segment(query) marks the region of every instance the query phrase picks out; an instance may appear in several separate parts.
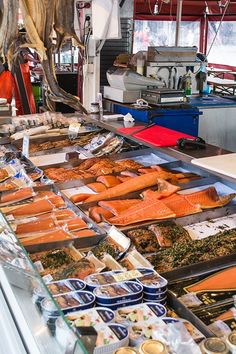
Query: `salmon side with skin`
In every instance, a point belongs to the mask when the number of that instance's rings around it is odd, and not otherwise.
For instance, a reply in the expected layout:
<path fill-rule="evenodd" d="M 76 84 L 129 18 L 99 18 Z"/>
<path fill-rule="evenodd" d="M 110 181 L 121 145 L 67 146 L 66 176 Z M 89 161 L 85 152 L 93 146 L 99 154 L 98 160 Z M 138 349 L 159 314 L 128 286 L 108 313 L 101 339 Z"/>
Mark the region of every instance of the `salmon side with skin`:
<path fill-rule="evenodd" d="M 72 232 L 72 233 L 74 236 L 79 238 L 80 237 L 91 237 L 96 235 L 96 232 L 92 230 L 88 229 L 84 229 L 86 230 L 76 231 L 78 232 Z"/>
<path fill-rule="evenodd" d="M 153 200 L 142 201 L 138 204 L 121 213 L 117 216 L 108 220 L 112 224 L 123 226 L 140 222 L 151 220 L 160 220 L 175 217 L 175 213 L 170 209 L 161 201 L 156 199 L 151 199 Z"/>
<path fill-rule="evenodd" d="M 98 203 L 101 207 L 111 212 L 111 214 L 115 215 L 116 216 L 120 214 L 120 213 L 137 204 L 141 202 L 141 200 L 139 199 L 132 199 L 128 200 L 118 200 L 106 201 L 102 201 Z"/>
<path fill-rule="evenodd" d="M 54 207 L 52 203 L 48 200 L 44 199 L 45 200 L 41 200 L 27 204 L 28 205 L 19 206 L 10 211 L 6 212 L 6 216 L 7 215 L 11 214 L 12 215 L 16 218 L 30 217 L 35 216 L 53 211 Z"/>
<path fill-rule="evenodd" d="M 108 176 L 100 176 L 97 178 L 97 182 L 101 182 L 102 183 L 108 188 L 114 187 L 115 186 L 121 183 L 121 182 L 116 176 L 112 176 L 111 174 L 111 176 L 107 175 Z"/>
<path fill-rule="evenodd" d="M 161 199 L 169 196 L 175 193 L 181 188 L 168 182 L 162 179 L 157 179 L 157 191 L 148 190 L 143 192 L 142 195 L 143 199 L 145 200 L 154 198 Z"/>
<path fill-rule="evenodd" d="M 87 184 L 86 186 L 92 190 L 97 193 L 99 193 L 107 189 L 107 188 L 103 183 L 95 182 L 93 183 Z"/>
<path fill-rule="evenodd" d="M 213 291 L 222 291 L 223 289 L 226 291 L 235 290 L 236 288 L 236 267 L 232 267 L 218 272 L 200 281 L 195 284 L 185 287 L 186 292 L 192 292 Z"/>
<path fill-rule="evenodd" d="M 233 199 L 236 197 L 236 193 L 234 193 L 224 196 L 219 196 L 215 188 L 213 186 L 206 189 L 196 192 L 189 194 L 183 194 L 187 200 L 194 204 L 198 204 L 200 205 L 202 209 L 206 209 L 210 208 L 219 207 L 226 205 Z"/>
<path fill-rule="evenodd" d="M 33 221 L 25 223 L 19 224 L 17 226 L 16 231 L 15 231 L 17 235 L 25 234 L 50 230 L 56 227 L 56 225 L 55 220 L 51 217 L 46 218 L 48 219 L 44 219 L 40 220 L 40 219 Z"/>
<path fill-rule="evenodd" d="M 34 193 L 32 188 L 28 187 L 26 188 L 20 189 L 16 191 L 12 192 L 7 192 L 2 194 L 1 198 L 0 203 L 12 203 L 25 200 L 30 198 L 34 196 L 33 195 Z"/>
<path fill-rule="evenodd" d="M 61 229 L 62 230 L 57 230 L 47 233 L 29 237 L 20 240 L 24 247 L 25 246 L 33 245 L 37 244 L 55 242 L 62 241 L 71 239 L 72 240 L 71 236 L 63 230 Z"/>
<path fill-rule="evenodd" d="M 89 209 L 89 217 L 96 222 L 99 223 L 103 221 L 104 218 L 106 220 L 112 217 L 113 215 L 110 211 L 105 209 L 105 208 L 95 206 Z"/>
<path fill-rule="evenodd" d="M 200 205 L 194 204 L 187 200 L 183 195 L 179 194 L 175 194 L 163 199 L 162 198 L 163 203 L 169 208 L 176 214 L 176 217 L 181 217 L 192 214 L 197 213 L 202 211 Z"/>
<path fill-rule="evenodd" d="M 139 191 L 139 190 L 153 186 L 156 184 L 157 180 L 160 176 L 160 172 L 153 172 L 155 173 L 151 173 L 144 175 L 139 176 L 132 178 L 132 179 L 118 185 L 98 194 L 90 196 L 89 198 L 85 200 L 86 203 L 98 201 L 105 200 L 125 195 L 132 192 Z"/>

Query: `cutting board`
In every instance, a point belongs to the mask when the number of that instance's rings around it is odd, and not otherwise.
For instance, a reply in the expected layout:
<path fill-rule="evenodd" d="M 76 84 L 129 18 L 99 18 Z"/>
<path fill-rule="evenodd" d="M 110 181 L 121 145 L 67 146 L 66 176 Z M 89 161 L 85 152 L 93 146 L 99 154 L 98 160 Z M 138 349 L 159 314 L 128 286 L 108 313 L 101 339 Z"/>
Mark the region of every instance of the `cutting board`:
<path fill-rule="evenodd" d="M 197 159 L 193 159 L 191 162 L 196 165 L 221 174 L 234 178 L 236 178 L 236 153 L 231 153 L 233 154 L 219 155 L 211 157 Z"/>
<path fill-rule="evenodd" d="M 187 138 L 194 139 L 194 137 L 183 133 L 160 126 L 155 125 L 142 131 L 132 135 L 134 137 L 138 139 L 151 144 L 158 147 L 164 147 L 175 146 L 178 139 L 183 138 Z"/>
<path fill-rule="evenodd" d="M 131 135 L 143 128 L 145 127 L 143 126 L 133 126 L 135 127 L 119 128 L 117 131 L 123 134 L 127 135 Z"/>

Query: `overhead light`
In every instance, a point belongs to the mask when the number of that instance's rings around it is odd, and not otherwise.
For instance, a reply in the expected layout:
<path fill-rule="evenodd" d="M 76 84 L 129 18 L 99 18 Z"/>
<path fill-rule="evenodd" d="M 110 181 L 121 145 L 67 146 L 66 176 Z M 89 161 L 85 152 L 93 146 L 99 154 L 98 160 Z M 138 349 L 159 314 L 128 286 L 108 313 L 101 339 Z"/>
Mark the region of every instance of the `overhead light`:
<path fill-rule="evenodd" d="M 154 6 L 154 12 L 153 10 L 154 15 L 158 15 L 159 13 L 159 7 L 158 0 L 157 0 Z"/>

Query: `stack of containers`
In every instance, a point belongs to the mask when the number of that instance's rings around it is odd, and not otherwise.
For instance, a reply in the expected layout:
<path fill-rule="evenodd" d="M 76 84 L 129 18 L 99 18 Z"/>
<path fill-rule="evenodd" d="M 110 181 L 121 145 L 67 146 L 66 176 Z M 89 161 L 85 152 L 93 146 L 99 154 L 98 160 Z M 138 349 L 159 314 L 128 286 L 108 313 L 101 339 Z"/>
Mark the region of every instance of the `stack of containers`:
<path fill-rule="evenodd" d="M 146 274 L 141 277 L 138 278 L 138 282 L 143 286 L 143 302 L 153 302 L 158 303 L 164 305 L 166 305 L 167 297 L 167 284 L 168 284 L 167 280 L 154 271 L 152 273 Z"/>

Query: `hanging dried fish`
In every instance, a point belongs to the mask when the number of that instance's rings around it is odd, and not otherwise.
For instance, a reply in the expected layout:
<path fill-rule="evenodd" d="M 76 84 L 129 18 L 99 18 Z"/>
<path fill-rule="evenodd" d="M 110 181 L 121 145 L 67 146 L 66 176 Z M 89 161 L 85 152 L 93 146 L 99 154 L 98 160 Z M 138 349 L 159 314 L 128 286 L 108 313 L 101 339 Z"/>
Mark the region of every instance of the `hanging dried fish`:
<path fill-rule="evenodd" d="M 54 28 L 56 32 L 57 36 L 57 49 L 60 49 L 64 41 L 68 38 L 73 38 L 81 48 L 84 48 L 80 38 L 78 38 L 74 28 L 74 21 L 75 11 L 74 0 L 56 0 L 55 9 L 55 13 Z M 63 9 L 67 9 L 64 12 Z"/>

